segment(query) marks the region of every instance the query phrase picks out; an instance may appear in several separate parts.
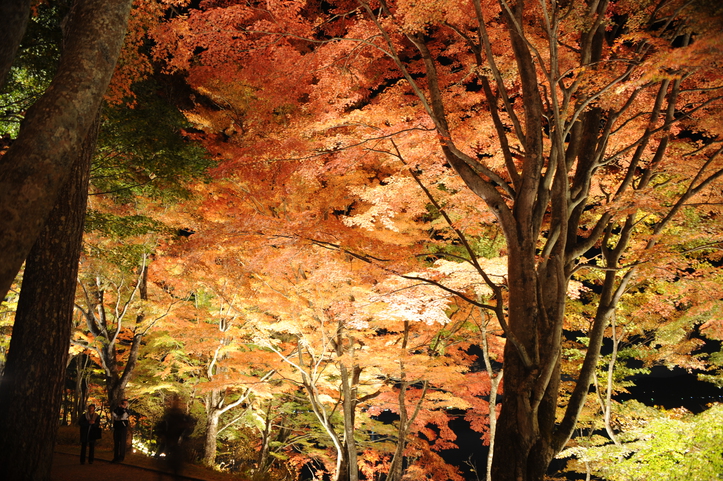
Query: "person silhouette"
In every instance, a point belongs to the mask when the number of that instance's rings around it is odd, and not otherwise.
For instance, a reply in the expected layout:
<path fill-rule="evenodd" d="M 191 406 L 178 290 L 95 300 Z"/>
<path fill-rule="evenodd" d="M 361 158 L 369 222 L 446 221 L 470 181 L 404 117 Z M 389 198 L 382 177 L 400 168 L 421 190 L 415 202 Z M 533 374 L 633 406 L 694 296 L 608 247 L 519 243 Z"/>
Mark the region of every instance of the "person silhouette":
<path fill-rule="evenodd" d="M 124 398 L 119 405 L 112 412 L 113 424 L 114 456 L 111 462 L 121 462 L 124 460 L 126 452 L 127 436 L 129 421 L 128 401 Z"/>
<path fill-rule="evenodd" d="M 163 451 L 167 467 L 174 477 L 180 479 L 184 461 L 184 456 L 182 443 L 185 439 L 192 431 L 195 425 L 195 421 L 191 416 L 187 414 L 178 397 L 174 396 L 170 403 L 167 407 L 163 417 L 158 424 L 159 445 L 160 447 L 158 455 Z"/>
<path fill-rule="evenodd" d="M 81 415 L 79 420 L 81 448 L 80 459 L 80 464 L 85 464 L 86 456 L 86 449 L 88 452 L 88 460 L 89 464 L 93 464 L 94 460 L 94 454 L 95 442 L 99 437 L 100 429 L 99 416 L 95 411 L 95 404 L 89 404 L 86 412 Z"/>

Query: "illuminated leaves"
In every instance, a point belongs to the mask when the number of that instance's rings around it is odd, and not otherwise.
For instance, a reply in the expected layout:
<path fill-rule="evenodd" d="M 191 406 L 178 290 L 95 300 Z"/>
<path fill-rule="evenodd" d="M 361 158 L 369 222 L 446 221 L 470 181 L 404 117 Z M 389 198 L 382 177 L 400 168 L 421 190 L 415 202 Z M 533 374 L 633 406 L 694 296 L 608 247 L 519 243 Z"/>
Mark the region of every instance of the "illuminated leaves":
<path fill-rule="evenodd" d="M 659 479 L 680 481 L 706 479 L 715 479 L 721 469 L 721 441 L 723 434 L 721 427 L 722 406 L 715 406 L 700 415 L 674 411 L 661 412 L 638 405 L 632 407 L 639 412 L 639 423 L 635 426 L 629 426 L 621 446 L 609 445 L 597 447 L 573 447 L 560 454 L 564 456 L 574 455 L 587 464 L 597 474 L 612 481 L 633 480 L 644 480 L 654 476 Z"/>
<path fill-rule="evenodd" d="M 302 384 L 314 365 L 320 404 L 327 406 L 340 399 L 339 382 L 343 368 L 361 368 L 358 389 L 365 394 L 381 391 L 372 412 L 395 402 L 388 380 L 402 377 L 439 387 L 427 402 L 472 407 L 490 381 L 474 375 L 474 387 L 454 398 L 451 388 L 465 374 L 443 365 L 441 357 L 469 362 L 453 345 L 450 319 L 467 311 L 455 308 L 453 290 L 498 311 L 500 324 L 514 311 L 506 336 L 518 335 L 531 355 L 521 370 L 557 372 L 554 341 L 565 329 L 576 334 L 564 344 L 562 408 L 576 382 L 584 400 L 589 380 L 578 377 L 586 350 L 604 337 L 621 342 L 618 356 L 694 369 L 706 367 L 706 359 L 696 354 L 701 339 L 690 335 L 701 324 L 711 336 L 717 336 L 715 285 L 703 283 L 721 257 L 711 248 L 720 242 L 720 124 L 720 34 L 700 26 L 690 38 L 681 16 L 668 24 L 666 15 L 690 15 L 682 3 L 612 2 L 599 15 L 583 2 L 531 3 L 519 14 L 520 26 L 506 19 L 507 2 L 481 2 L 478 14 L 473 3 L 401 0 L 368 11 L 358 2 L 206 2 L 154 30 L 154 56 L 170 71 L 184 73 L 194 93 L 187 115 L 203 133 L 198 136 L 220 161 L 212 183 L 195 187 L 200 197 L 173 216 L 197 232 L 191 238 L 163 246 L 170 271 L 185 277 L 167 281 L 179 288 L 199 283 L 234 297 L 256 329 L 249 335 L 290 366 L 289 379 Z M 510 47 L 510 38 L 521 31 L 531 60 Z M 406 322 L 417 349 L 399 348 Z M 614 389 L 624 389 L 625 368 L 613 372 Z M 496 286 L 489 286 L 471 264 L 473 256 Z M 501 361 L 501 341 L 491 339 L 494 360 Z M 611 358 L 590 358 L 591 367 L 604 367 Z M 548 390 L 542 384 L 524 396 L 529 400 Z M 590 335 L 595 322 L 603 323 L 598 340 Z M 455 373 L 444 387 L 441 367 Z M 545 15 L 554 15 L 556 31 L 549 30 Z M 507 379 L 517 387 L 530 384 L 526 379 Z M 410 388 L 409 397 L 420 396 L 418 385 Z M 425 414 L 431 423 L 437 414 L 430 408 Z M 613 389 L 601 376 L 596 385 Z M 434 330 L 446 340 L 435 345 Z M 485 420 L 470 418 L 477 429 Z M 553 396 L 542 405 L 555 406 Z"/>

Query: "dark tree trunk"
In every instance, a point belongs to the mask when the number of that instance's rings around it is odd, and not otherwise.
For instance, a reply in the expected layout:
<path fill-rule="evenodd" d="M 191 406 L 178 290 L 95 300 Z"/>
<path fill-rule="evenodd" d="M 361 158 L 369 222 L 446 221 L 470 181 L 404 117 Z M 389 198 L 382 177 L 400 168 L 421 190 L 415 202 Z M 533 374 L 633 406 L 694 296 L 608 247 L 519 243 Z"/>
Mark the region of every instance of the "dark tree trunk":
<path fill-rule="evenodd" d="M 0 45 L 3 45 L 0 49 L 0 88 L 4 85 L 6 77 L 9 72 L 26 29 L 30 14 L 30 0 L 0 0 Z"/>
<path fill-rule="evenodd" d="M 97 135 L 98 115 L 72 165 L 71 177 L 62 190 L 57 203 L 28 257 L 4 376 L 0 388 L 0 464 L 5 480 L 49 480 L 57 428 L 71 335 L 78 266 L 87 200 L 90 165 Z"/>
<path fill-rule="evenodd" d="M 110 81 L 125 34 L 128 16 L 132 0 L 78 0 L 73 8 L 68 24 L 66 40 L 57 73 L 45 94 L 28 110 L 19 135 L 12 146 L 0 160 L 0 297 L 4 297 L 29 253 L 70 174 L 74 157 L 87 134 Z"/>

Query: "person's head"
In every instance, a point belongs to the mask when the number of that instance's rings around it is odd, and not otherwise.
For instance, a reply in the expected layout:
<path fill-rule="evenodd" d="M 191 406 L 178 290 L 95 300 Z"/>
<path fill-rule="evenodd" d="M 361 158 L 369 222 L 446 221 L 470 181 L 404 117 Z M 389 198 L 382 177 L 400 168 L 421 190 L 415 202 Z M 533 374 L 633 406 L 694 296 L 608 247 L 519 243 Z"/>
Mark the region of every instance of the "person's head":
<path fill-rule="evenodd" d="M 89 404 L 88 407 L 88 412 L 90 413 L 94 413 L 96 408 L 94 404 Z"/>
<path fill-rule="evenodd" d="M 128 406 L 128 401 L 127 399 L 123 399 L 120 404 L 121 407 L 123 408 L 127 408 Z"/>

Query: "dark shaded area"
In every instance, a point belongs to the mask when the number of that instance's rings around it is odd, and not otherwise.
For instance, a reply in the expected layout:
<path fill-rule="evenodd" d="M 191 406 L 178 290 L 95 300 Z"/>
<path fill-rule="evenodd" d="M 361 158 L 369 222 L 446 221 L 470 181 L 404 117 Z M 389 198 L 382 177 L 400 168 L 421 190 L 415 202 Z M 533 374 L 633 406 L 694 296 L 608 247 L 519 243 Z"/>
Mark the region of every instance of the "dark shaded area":
<path fill-rule="evenodd" d="M 710 383 L 698 380 L 696 373 L 689 373 L 682 369 L 669 370 L 663 367 L 655 367 L 649 376 L 635 378 L 635 386 L 629 388 L 630 394 L 617 396 L 618 401 L 635 399 L 649 406 L 658 406 L 668 409 L 683 407 L 694 413 L 699 413 L 707 409 L 708 404 L 716 402 L 723 402 L 723 389 L 717 387 Z"/>

